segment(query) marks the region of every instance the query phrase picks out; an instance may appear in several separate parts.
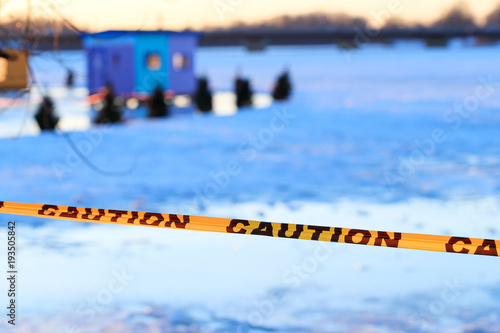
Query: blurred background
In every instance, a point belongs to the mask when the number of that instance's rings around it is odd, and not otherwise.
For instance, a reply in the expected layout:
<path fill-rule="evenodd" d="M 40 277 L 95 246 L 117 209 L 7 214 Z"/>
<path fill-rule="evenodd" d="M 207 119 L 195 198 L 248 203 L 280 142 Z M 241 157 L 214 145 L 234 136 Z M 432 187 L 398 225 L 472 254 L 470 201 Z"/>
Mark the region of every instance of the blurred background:
<path fill-rule="evenodd" d="M 377 0 L 278 2 L 235 0 L 147 0 L 141 1 L 5 0 L 0 3 L 0 200 L 7 201 L 185 214 L 353 228 L 499 239 L 500 187 L 500 1 L 478 1 Z M 19 281 L 17 323 L 14 327 L 2 319 L 0 330 L 9 332 L 500 332 L 500 270 L 495 257 L 472 256 L 239 235 L 74 222 L 2 214 L 1 239 L 7 239 L 7 221 L 17 221 Z M 6 251 L 0 251 L 1 262 L 7 262 Z"/>

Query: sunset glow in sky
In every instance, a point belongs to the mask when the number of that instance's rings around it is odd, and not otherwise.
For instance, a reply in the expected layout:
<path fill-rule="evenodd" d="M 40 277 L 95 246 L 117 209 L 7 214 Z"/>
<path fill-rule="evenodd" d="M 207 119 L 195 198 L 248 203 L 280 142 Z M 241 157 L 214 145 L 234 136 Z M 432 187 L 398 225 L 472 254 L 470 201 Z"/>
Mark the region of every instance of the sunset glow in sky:
<path fill-rule="evenodd" d="M 314 12 L 332 13 L 339 12 L 366 17 L 371 20 L 380 12 L 393 8 L 392 16 L 401 18 L 411 22 L 427 23 L 434 20 L 455 4 L 458 0 L 357 0 L 343 1 L 321 0 L 293 1 L 259 0 L 126 0 L 119 1 L 99 0 L 4 0 L 0 12 L 1 19 L 5 21 L 17 17 L 26 17 L 28 5 L 31 1 L 32 17 L 57 17 L 61 15 L 83 29 L 99 30 L 116 29 L 181 29 L 189 27 L 196 29 L 200 29 L 206 26 L 227 25 L 239 20 L 249 22 L 265 20 L 283 14 L 302 14 Z M 464 0 L 460 2 L 466 4 L 479 22 L 490 12 L 500 4 L 500 0 Z"/>

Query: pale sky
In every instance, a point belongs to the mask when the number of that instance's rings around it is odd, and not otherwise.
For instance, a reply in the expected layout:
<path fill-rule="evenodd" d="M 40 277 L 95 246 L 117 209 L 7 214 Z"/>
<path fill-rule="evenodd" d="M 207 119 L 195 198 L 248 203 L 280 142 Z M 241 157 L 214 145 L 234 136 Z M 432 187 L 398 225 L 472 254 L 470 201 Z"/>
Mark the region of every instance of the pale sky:
<path fill-rule="evenodd" d="M 427 23 L 436 19 L 445 11 L 458 2 L 457 0 L 353 0 L 345 1 L 311 0 L 290 1 L 264 0 L 123 0 L 119 1 L 103 0 L 1 0 L 0 17 L 3 21 L 10 18 L 15 14 L 25 16 L 27 12 L 27 3 L 31 2 L 33 16 L 56 17 L 57 11 L 80 28 L 96 30 L 121 29 L 182 29 L 188 27 L 199 29 L 208 25 L 225 25 L 237 20 L 249 22 L 263 20 L 282 14 L 301 14 L 313 12 L 333 13 L 340 12 L 367 17 L 372 20 L 375 13 L 390 13 L 390 17 L 400 17 L 410 21 Z M 471 10 L 480 23 L 490 11 L 500 4 L 500 0 L 462 0 Z M 393 9 L 392 13 L 387 11 Z"/>

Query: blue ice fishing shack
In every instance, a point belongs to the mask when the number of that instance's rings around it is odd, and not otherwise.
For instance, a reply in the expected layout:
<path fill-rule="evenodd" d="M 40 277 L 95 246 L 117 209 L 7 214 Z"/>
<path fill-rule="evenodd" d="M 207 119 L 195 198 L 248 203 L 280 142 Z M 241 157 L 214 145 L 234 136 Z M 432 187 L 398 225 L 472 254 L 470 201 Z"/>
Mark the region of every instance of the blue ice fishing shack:
<path fill-rule="evenodd" d="M 113 87 L 116 94 L 125 98 L 133 98 L 143 99 L 159 85 L 164 91 L 168 91 L 174 94 L 192 94 L 196 88 L 196 79 L 194 71 L 194 55 L 200 34 L 193 32 L 155 31 L 107 31 L 85 35 L 82 39 L 87 56 L 89 96 L 99 92 L 100 88 L 110 83 Z"/>

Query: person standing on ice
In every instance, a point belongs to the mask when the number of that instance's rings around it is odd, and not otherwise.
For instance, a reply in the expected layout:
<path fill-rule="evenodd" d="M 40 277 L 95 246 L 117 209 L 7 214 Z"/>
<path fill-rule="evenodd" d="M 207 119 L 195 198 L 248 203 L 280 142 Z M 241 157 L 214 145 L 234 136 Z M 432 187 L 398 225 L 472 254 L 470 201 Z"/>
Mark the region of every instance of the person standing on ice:
<path fill-rule="evenodd" d="M 247 106 L 252 106 L 252 92 L 250 82 L 248 79 L 242 79 L 238 74 L 235 81 L 236 106 L 239 108 Z"/>
<path fill-rule="evenodd" d="M 211 112 L 213 107 L 212 102 L 212 93 L 209 88 L 208 81 L 207 77 L 202 77 L 198 79 L 198 87 L 196 92 L 194 96 L 194 101 L 197 106 L 198 110 L 202 112 Z"/>
<path fill-rule="evenodd" d="M 55 115 L 54 109 L 54 104 L 51 98 L 47 96 L 44 96 L 43 99 L 35 116 L 37 122 L 39 127 L 42 131 L 47 130 L 54 130 L 56 127 L 59 120 Z"/>
<path fill-rule="evenodd" d="M 277 81 L 273 90 L 273 94 L 272 95 L 274 100 L 279 101 L 287 100 L 289 97 L 291 93 L 292 87 L 289 78 L 288 71 L 285 71 L 284 73 L 280 75 Z"/>
<path fill-rule="evenodd" d="M 103 104 L 104 104 L 102 108 L 99 112 L 94 122 L 98 124 L 117 123 L 122 121 L 121 109 L 117 104 L 115 95 L 114 94 L 112 86 L 109 83 L 107 86 L 102 88 L 100 93 L 103 98 Z"/>
<path fill-rule="evenodd" d="M 165 100 L 164 94 L 162 88 L 158 85 L 153 92 L 148 101 L 148 107 L 149 111 L 148 114 L 148 118 L 165 117 L 169 115 L 169 108 Z"/>
<path fill-rule="evenodd" d="M 69 89 L 73 88 L 74 82 L 74 74 L 72 70 L 70 69 L 68 69 L 66 80 L 66 87 Z"/>

